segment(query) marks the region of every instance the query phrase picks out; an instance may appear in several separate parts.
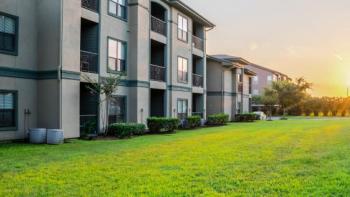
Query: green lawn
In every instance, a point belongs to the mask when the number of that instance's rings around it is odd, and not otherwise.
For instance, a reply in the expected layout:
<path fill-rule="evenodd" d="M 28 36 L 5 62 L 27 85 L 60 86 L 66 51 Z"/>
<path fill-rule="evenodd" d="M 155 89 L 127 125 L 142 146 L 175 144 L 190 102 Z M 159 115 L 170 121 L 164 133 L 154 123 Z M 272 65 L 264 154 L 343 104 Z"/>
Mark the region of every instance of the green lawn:
<path fill-rule="evenodd" d="M 0 196 L 202 196 L 230 196 L 234 195 L 253 196 L 267 195 L 318 196 L 350 196 L 350 119 L 324 120 L 296 120 L 265 122 L 260 122 L 249 124 L 231 124 L 225 127 L 203 129 L 191 131 L 183 131 L 169 135 L 153 135 L 134 138 L 129 140 L 115 141 L 81 141 L 77 140 L 60 146 L 35 145 L 20 145 L 16 144 L 0 145 Z"/>

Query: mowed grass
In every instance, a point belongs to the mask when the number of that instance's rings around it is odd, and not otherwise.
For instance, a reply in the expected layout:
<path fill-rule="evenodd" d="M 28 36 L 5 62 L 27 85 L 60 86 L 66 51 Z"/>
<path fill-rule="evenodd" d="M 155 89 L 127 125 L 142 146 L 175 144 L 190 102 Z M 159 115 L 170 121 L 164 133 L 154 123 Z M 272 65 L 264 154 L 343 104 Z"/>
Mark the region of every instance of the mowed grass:
<path fill-rule="evenodd" d="M 335 120 L 296 120 L 265 122 L 260 122 L 249 124 L 231 124 L 225 127 L 200 129 L 192 131 L 183 131 L 169 135 L 152 135 L 117 141 L 76 141 L 59 146 L 11 144 L 0 145 L 0 196 L 238 196 L 259 196 L 263 195 L 280 196 L 350 196 L 350 119 L 337 119 Z"/>

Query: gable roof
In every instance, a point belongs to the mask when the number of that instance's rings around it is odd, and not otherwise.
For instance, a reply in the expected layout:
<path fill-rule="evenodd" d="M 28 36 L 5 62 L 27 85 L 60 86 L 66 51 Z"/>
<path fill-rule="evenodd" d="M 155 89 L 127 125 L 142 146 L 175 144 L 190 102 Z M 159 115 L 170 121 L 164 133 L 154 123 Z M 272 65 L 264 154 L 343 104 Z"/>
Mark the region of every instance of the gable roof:
<path fill-rule="evenodd" d="M 235 63 L 239 63 L 243 65 L 247 65 L 251 64 L 251 63 L 243 58 L 235 56 L 228 55 L 224 54 L 221 54 L 217 55 L 211 55 L 216 58 L 221 59 L 228 61 L 234 62 Z"/>
<path fill-rule="evenodd" d="M 196 21 L 207 27 L 212 28 L 216 27 L 215 26 L 214 24 L 197 12 L 186 4 L 180 0 L 165 0 L 165 2 L 169 3 L 169 4 L 185 13 L 186 14 L 188 15 Z"/>

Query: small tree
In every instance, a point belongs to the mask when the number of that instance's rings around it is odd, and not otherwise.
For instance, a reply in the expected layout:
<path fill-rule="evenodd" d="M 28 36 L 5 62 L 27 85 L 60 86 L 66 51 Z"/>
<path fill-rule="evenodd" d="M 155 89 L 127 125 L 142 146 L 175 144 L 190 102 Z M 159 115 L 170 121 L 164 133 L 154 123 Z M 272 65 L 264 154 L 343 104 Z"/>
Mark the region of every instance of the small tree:
<path fill-rule="evenodd" d="M 278 102 L 278 92 L 271 88 L 265 88 L 264 92 L 260 99 L 261 101 L 265 106 L 268 110 L 268 120 L 272 121 L 272 110 L 273 106 L 275 106 Z"/>
<path fill-rule="evenodd" d="M 110 74 L 108 77 L 102 78 L 98 81 L 99 80 L 94 79 L 87 75 L 84 75 L 81 77 L 89 83 L 88 87 L 91 92 L 95 94 L 99 95 L 99 106 L 102 106 L 103 103 L 106 103 L 106 112 L 101 114 L 102 125 L 103 135 L 107 135 L 108 131 L 109 121 L 108 117 L 109 111 L 109 104 L 112 98 L 114 92 L 116 92 L 121 81 L 121 76 L 122 78 L 123 74 Z"/>
<path fill-rule="evenodd" d="M 272 89 L 276 91 L 278 96 L 278 102 L 283 111 L 283 116 L 286 116 L 288 110 L 300 104 L 307 96 L 307 90 L 311 88 L 312 84 L 307 82 L 306 81 L 305 79 L 301 78 L 297 78 L 295 83 L 291 81 L 281 81 L 273 82 L 272 85 Z"/>

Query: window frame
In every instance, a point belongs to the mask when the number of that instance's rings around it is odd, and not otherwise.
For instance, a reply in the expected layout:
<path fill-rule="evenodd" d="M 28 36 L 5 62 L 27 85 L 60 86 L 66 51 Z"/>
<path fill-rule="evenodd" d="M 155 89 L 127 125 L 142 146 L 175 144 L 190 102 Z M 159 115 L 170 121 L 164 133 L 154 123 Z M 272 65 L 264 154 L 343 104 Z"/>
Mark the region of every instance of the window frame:
<path fill-rule="evenodd" d="M 176 106 L 177 112 L 177 116 L 179 119 L 179 114 L 185 114 L 186 114 L 186 117 L 188 117 L 189 113 L 189 100 L 184 98 L 178 98 L 177 101 Z M 181 105 L 181 113 L 180 113 L 179 108 L 179 102 L 184 102 L 186 103 L 186 112 L 182 112 L 183 107 L 183 103 Z"/>
<path fill-rule="evenodd" d="M 177 39 L 183 42 L 188 43 L 189 37 L 189 21 L 188 17 L 183 16 L 185 15 L 179 14 L 178 13 L 177 22 Z M 187 31 L 184 30 L 179 28 L 179 20 L 181 16 L 182 20 L 185 19 L 186 19 L 187 23 L 186 22 L 187 30 Z M 179 30 L 181 30 L 183 36 L 184 31 L 185 33 L 186 31 L 186 40 L 183 39 L 183 37 L 180 38 Z"/>
<path fill-rule="evenodd" d="M 188 84 L 189 82 L 189 62 L 188 58 L 182 57 L 183 56 L 178 56 L 177 61 L 177 78 L 179 83 Z M 182 77 L 184 76 L 182 76 L 180 77 L 179 72 L 180 72 L 179 67 L 179 59 L 186 60 L 187 62 L 187 66 L 186 79 L 188 80 L 184 80 L 180 78 Z M 183 63 L 183 61 L 181 62 Z M 183 64 L 182 65 L 183 68 Z"/>
<path fill-rule="evenodd" d="M 14 116 L 15 120 L 14 119 L 15 125 L 14 127 L 0 127 L 0 132 L 3 131 L 18 131 L 18 91 L 16 90 L 5 90 L 1 89 L 0 91 L 0 95 L 2 93 L 10 93 L 14 95 L 14 114 L 15 112 Z"/>
<path fill-rule="evenodd" d="M 118 16 L 118 12 L 116 12 L 116 14 L 110 12 L 110 2 L 113 0 L 108 0 L 107 10 L 108 14 L 109 15 L 116 18 L 126 22 L 128 21 L 128 11 L 129 7 L 128 4 L 128 0 L 125 0 L 125 18 L 124 18 L 120 16 Z M 118 6 L 119 5 L 124 6 L 118 3 L 114 2 L 112 2 L 114 3 Z"/>
<path fill-rule="evenodd" d="M 106 61 L 107 69 L 107 73 L 115 74 L 119 74 L 123 73 L 123 74 L 127 75 L 127 68 L 128 60 L 127 62 L 128 56 L 128 49 L 127 42 L 119 39 L 116 39 L 112 37 L 107 37 L 107 63 Z M 109 60 L 110 56 L 109 55 L 110 50 L 109 45 L 109 41 L 112 40 L 117 42 L 117 43 L 119 42 L 123 44 L 125 48 L 124 47 L 124 52 L 125 60 L 124 58 L 125 63 L 124 70 L 120 71 L 118 71 L 110 69 Z"/>
<path fill-rule="evenodd" d="M 0 54 L 10 55 L 14 56 L 18 56 L 18 47 L 19 43 L 18 45 L 19 33 L 19 17 L 14 15 L 13 15 L 3 12 L 0 11 L 0 16 L 2 16 L 14 19 L 15 21 L 15 44 L 14 49 L 15 47 L 14 51 L 1 50 L 0 48 Z"/>
<path fill-rule="evenodd" d="M 117 98 L 125 99 L 124 100 L 124 115 L 123 119 L 125 119 L 121 122 L 119 123 L 126 123 L 128 118 L 127 117 L 128 113 L 127 115 L 127 96 L 123 95 L 112 95 L 112 99 Z M 110 116 L 109 114 L 110 114 L 108 110 L 108 121 Z M 109 105 L 110 105 L 110 103 L 106 103 Z M 111 109 L 109 108 L 108 108 L 109 110 Z M 111 124 L 110 121 L 109 124 Z M 111 102 L 110 100 L 109 102 Z M 116 123 L 118 123 L 117 121 Z"/>

